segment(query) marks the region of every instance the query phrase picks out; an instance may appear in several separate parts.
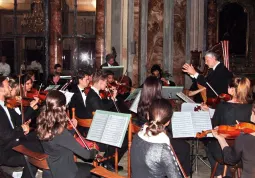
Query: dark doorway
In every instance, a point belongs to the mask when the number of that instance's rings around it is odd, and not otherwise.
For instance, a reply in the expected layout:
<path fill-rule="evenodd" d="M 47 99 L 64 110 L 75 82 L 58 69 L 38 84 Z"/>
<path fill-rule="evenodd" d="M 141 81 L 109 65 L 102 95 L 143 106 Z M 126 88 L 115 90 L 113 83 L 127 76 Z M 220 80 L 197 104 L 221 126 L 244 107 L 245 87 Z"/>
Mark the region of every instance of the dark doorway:
<path fill-rule="evenodd" d="M 225 5 L 220 13 L 219 22 L 219 41 L 225 40 L 229 40 L 229 50 L 230 54 L 241 55 L 245 55 L 246 53 L 246 46 L 247 26 L 247 14 L 242 6 L 236 3 L 230 3 Z"/>
<path fill-rule="evenodd" d="M 6 62 L 7 63 L 9 64 L 11 69 L 11 73 L 13 73 L 14 69 L 14 41 L 12 40 L 8 41 L 0 41 L 1 42 L 0 47 L 1 45 L 1 53 L 0 57 L 2 54 L 2 56 L 6 56 L 7 59 Z"/>

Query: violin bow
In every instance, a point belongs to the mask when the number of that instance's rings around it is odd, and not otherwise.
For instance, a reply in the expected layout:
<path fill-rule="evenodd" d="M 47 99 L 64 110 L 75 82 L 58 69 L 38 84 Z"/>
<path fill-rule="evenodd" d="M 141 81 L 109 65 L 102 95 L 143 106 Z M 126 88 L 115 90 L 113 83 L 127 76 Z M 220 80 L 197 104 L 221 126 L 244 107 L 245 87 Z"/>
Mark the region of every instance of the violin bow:
<path fill-rule="evenodd" d="M 21 105 L 21 110 L 22 122 L 23 125 L 24 121 L 24 111 L 22 99 L 22 94 L 24 94 L 26 92 L 22 90 L 21 79 L 21 73 L 19 76 L 19 83 L 20 91 Z M 23 87 L 24 89 L 25 91 L 25 87 Z M 24 93 L 22 93 L 23 91 Z"/>
<path fill-rule="evenodd" d="M 218 94 L 207 81 L 206 83 L 209 87 L 215 94 L 218 98 L 219 95 Z"/>
<path fill-rule="evenodd" d="M 80 133 L 76 128 L 69 117 L 67 115 L 67 118 L 69 122 L 77 134 L 83 144 L 87 150 L 91 150 L 87 145 L 83 139 Z M 74 114 L 75 112 L 75 108 L 72 108 L 72 114 L 73 112 L 72 116 L 74 120 L 75 118 Z"/>

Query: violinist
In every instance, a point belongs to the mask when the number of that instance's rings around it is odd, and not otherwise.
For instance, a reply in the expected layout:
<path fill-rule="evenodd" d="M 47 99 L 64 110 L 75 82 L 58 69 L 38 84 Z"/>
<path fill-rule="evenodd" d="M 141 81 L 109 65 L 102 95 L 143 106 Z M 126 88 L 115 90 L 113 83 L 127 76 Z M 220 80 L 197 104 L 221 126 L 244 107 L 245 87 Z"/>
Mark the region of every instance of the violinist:
<path fill-rule="evenodd" d="M 47 160 L 53 178 L 60 178 L 96 178 L 97 176 L 91 174 L 90 171 L 93 167 L 92 165 L 85 163 L 78 162 L 76 163 L 73 158 L 74 154 L 78 155 L 80 157 L 85 160 L 94 159 L 97 153 L 95 149 L 89 150 L 84 149 L 74 138 L 70 132 L 66 129 L 66 125 L 68 121 L 66 113 L 66 99 L 64 94 L 56 90 L 55 90 L 48 93 L 46 100 L 46 104 L 43 108 L 37 120 L 37 135 L 41 142 L 44 149 L 45 153 L 49 155 Z"/>
<path fill-rule="evenodd" d="M 154 64 L 151 68 L 151 74 L 156 77 L 161 81 L 163 87 L 164 86 L 175 86 L 175 83 L 173 81 L 169 80 L 168 80 L 162 76 L 163 74 L 161 67 L 157 64 Z"/>
<path fill-rule="evenodd" d="M 5 103 L 7 97 L 10 97 L 10 88 L 8 79 L 4 76 L 0 76 L 0 118 L 1 116 L 0 123 L 0 162 L 1 166 L 18 167 L 24 167 L 23 171 L 22 178 L 27 178 L 31 177 L 28 167 L 24 158 L 24 155 L 17 152 L 12 149 L 15 146 L 22 144 L 27 147 L 27 148 L 36 152 L 43 152 L 40 144 L 33 133 L 31 132 L 29 127 L 30 121 L 28 121 L 23 123 L 19 122 L 22 120 L 20 115 L 19 115 L 12 109 L 7 108 L 4 103 Z M 37 168 L 31 165 L 31 170 L 34 176 L 37 172 Z"/>
<path fill-rule="evenodd" d="M 218 140 L 219 143 L 223 153 L 224 161 L 225 162 L 231 165 L 234 165 L 241 161 L 242 161 L 242 165 L 243 169 L 241 175 L 242 178 L 254 178 L 255 176 L 255 171 L 254 167 L 255 163 L 255 156 L 254 152 L 255 148 L 255 132 L 248 134 L 242 134 L 235 139 L 234 147 L 230 147 L 223 136 L 217 133 L 217 126 L 212 132 L 214 137 Z M 255 103 L 254 103 L 252 108 L 251 121 L 253 123 L 255 123 Z"/>
<path fill-rule="evenodd" d="M 101 89 L 102 90 L 105 90 L 107 87 L 107 75 L 103 74 L 102 71 L 97 71 L 93 76 L 93 85 L 90 90 L 86 98 L 86 107 L 90 115 L 90 118 L 92 118 L 92 112 L 94 112 L 97 110 L 104 110 L 108 111 L 114 107 L 115 106 L 117 91 L 113 90 L 111 94 L 109 99 L 102 99 L 99 93 Z M 114 154 L 115 150 L 115 148 L 111 146 L 108 146 L 104 144 L 99 144 L 100 150 L 105 151 L 106 151 L 105 156 L 107 157 Z M 118 152 L 119 156 L 119 160 L 121 159 L 124 154 L 127 150 L 128 143 L 127 141 L 127 137 L 124 139 L 122 147 L 120 148 Z M 112 158 L 110 161 L 106 162 L 104 166 L 110 171 L 114 171 L 114 161 Z M 120 166 L 119 165 L 118 170 L 122 170 L 124 168 Z"/>
<path fill-rule="evenodd" d="M 39 99 L 40 98 L 36 97 L 31 101 L 32 100 L 22 99 L 22 101 L 19 95 L 20 91 L 20 89 L 19 85 L 17 81 L 11 78 L 10 77 L 9 82 L 11 92 L 11 96 L 6 100 L 7 104 L 7 107 L 9 107 L 13 109 L 18 113 L 16 114 L 22 115 L 21 110 L 20 105 L 21 107 L 21 102 L 23 102 L 23 107 L 25 107 L 24 112 L 24 117 L 25 121 L 29 120 L 29 119 L 33 118 L 34 115 L 36 110 L 38 109 L 38 104 L 37 106 Z"/>
<path fill-rule="evenodd" d="M 47 85 L 49 86 L 50 85 L 59 85 L 60 83 L 60 73 L 56 72 L 52 74 L 48 77 Z"/>
<path fill-rule="evenodd" d="M 235 125 L 236 121 L 243 122 L 249 122 L 250 120 L 251 113 L 252 109 L 252 105 L 247 103 L 247 100 L 250 89 L 250 81 L 248 78 L 244 77 L 235 77 L 229 82 L 228 87 L 228 92 L 232 97 L 231 101 L 226 102 L 222 102 L 217 105 L 215 112 L 212 119 L 212 126 L 215 127 L 221 125 Z M 208 144 L 208 158 L 210 163 L 213 169 L 216 160 L 220 160 L 222 159 L 222 155 L 221 151 L 220 146 L 216 140 L 211 140 Z M 219 165 L 216 171 L 216 175 L 219 176 L 222 174 L 223 170 L 223 166 Z"/>
<path fill-rule="evenodd" d="M 218 61 L 218 57 L 216 53 L 212 52 L 208 51 L 210 52 L 206 52 L 205 57 L 205 64 L 209 67 L 208 74 L 205 76 L 201 74 L 200 74 L 196 71 L 192 65 L 188 64 L 187 63 L 183 65 L 182 70 L 184 72 L 188 74 L 193 78 L 201 85 L 205 87 L 206 87 L 206 94 L 207 98 L 213 98 L 217 97 L 215 93 L 210 89 L 206 82 L 208 82 L 215 91 L 219 94 L 227 93 L 228 89 L 228 81 L 232 78 L 233 74 L 224 66 L 224 64 Z"/>
<path fill-rule="evenodd" d="M 70 92 L 74 93 L 74 94 L 71 99 L 69 106 L 70 110 L 70 113 L 72 113 L 71 109 L 74 108 L 75 108 L 75 113 L 78 118 L 91 118 L 91 116 L 88 111 L 86 105 L 86 99 L 87 97 L 84 91 L 85 88 L 88 87 L 89 82 L 89 78 L 90 74 L 83 70 L 79 70 L 75 76 L 74 85 L 70 91 Z"/>
<path fill-rule="evenodd" d="M 22 76 L 21 79 L 21 84 L 23 91 L 21 91 L 23 96 L 27 96 L 27 92 L 33 91 L 32 90 L 33 86 L 33 82 L 31 78 L 26 74 Z"/>

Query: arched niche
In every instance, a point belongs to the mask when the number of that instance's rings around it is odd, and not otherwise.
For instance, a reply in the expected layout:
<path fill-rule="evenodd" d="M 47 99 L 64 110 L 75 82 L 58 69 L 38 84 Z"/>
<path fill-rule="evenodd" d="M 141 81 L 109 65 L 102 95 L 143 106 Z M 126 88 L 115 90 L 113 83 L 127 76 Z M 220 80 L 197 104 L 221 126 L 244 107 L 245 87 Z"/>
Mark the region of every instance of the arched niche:
<path fill-rule="evenodd" d="M 229 1 L 231 2 L 226 2 L 222 4 L 221 5 L 219 9 L 218 7 L 218 41 L 226 40 L 230 40 L 229 51 L 230 55 L 234 55 L 243 56 L 247 57 L 248 53 L 249 27 L 249 14 L 247 8 L 242 4 L 236 1 L 233 2 Z"/>

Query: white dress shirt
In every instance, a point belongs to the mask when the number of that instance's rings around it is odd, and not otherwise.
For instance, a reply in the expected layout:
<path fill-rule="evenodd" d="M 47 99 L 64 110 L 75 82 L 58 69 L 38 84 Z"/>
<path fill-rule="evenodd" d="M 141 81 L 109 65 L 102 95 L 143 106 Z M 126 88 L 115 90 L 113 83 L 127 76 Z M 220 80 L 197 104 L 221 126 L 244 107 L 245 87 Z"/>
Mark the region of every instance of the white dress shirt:
<path fill-rule="evenodd" d="M 78 86 L 79 89 L 81 93 L 84 103 L 84 104 L 86 108 L 86 96 L 84 92 L 84 89 L 83 89 Z"/>
<path fill-rule="evenodd" d="M 195 75 L 190 75 L 191 77 L 197 79 L 199 74 L 197 73 L 193 74 Z M 213 69 L 213 72 L 216 68 L 220 63 L 221 62 L 217 62 L 215 66 L 211 69 Z"/>
<path fill-rule="evenodd" d="M 11 72 L 10 67 L 10 65 L 6 63 L 2 64 L 4 63 L 0 62 L 0 73 L 4 76 L 9 76 L 10 72 Z"/>
<path fill-rule="evenodd" d="M 92 86 L 91 85 L 91 89 L 93 89 L 97 94 L 101 99 L 100 93 L 99 95 L 99 90 L 96 88 Z"/>
<path fill-rule="evenodd" d="M 5 106 L 4 101 L 1 101 L 0 99 L 0 105 L 2 106 L 6 113 L 8 117 L 11 127 L 14 129 L 14 125 L 13 125 L 9 111 L 7 107 Z"/>

